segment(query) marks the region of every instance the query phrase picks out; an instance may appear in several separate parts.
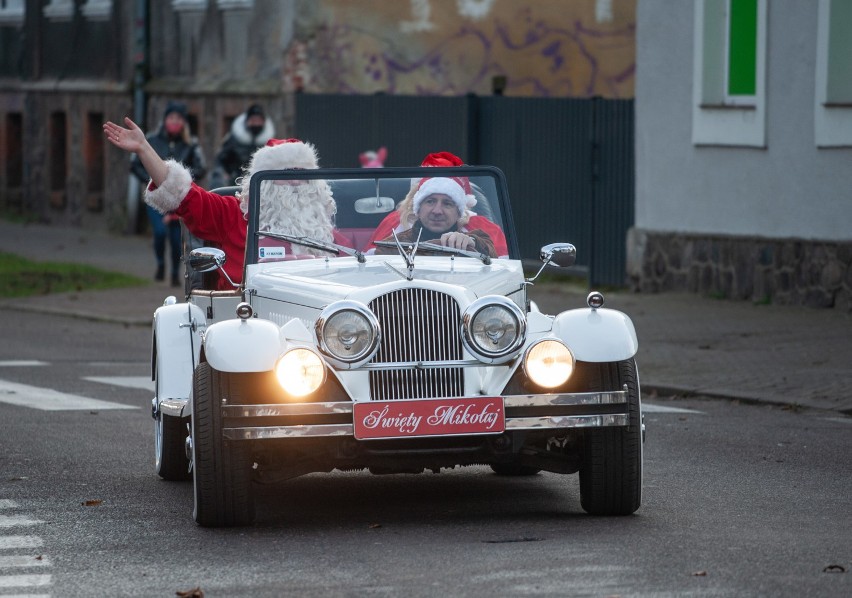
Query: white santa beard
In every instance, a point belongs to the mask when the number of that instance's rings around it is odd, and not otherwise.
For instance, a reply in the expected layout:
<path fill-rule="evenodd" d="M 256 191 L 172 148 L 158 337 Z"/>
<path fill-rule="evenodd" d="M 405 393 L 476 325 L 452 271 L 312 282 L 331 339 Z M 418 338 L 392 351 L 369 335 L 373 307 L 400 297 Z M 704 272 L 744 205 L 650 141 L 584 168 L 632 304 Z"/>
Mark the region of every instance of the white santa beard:
<path fill-rule="evenodd" d="M 259 217 L 259 229 L 295 236 L 303 236 L 322 241 L 333 242 L 333 230 L 332 217 L 336 212 L 336 206 L 327 183 L 323 181 L 303 181 L 296 185 L 284 184 L 277 184 L 271 181 L 264 181 L 261 187 L 261 197 Z M 308 254 L 327 257 L 329 253 L 293 244 L 292 254 Z M 248 180 L 243 185 L 243 198 L 248 198 Z M 247 199 L 241 199 L 241 206 L 245 214 L 247 208 Z"/>

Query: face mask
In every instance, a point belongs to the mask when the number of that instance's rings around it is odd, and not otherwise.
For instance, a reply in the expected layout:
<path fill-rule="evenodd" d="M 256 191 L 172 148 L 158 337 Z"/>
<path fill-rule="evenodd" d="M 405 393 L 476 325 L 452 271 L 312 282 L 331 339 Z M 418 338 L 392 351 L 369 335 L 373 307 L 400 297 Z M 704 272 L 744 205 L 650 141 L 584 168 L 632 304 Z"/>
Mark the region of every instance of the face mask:
<path fill-rule="evenodd" d="M 165 128 L 167 133 L 172 136 L 177 136 L 182 132 L 183 128 L 183 123 L 166 123 Z"/>
<path fill-rule="evenodd" d="M 248 126 L 247 129 L 251 134 L 251 135 L 255 137 L 259 135 L 263 130 L 264 127 L 261 125 L 251 125 L 253 126 Z"/>

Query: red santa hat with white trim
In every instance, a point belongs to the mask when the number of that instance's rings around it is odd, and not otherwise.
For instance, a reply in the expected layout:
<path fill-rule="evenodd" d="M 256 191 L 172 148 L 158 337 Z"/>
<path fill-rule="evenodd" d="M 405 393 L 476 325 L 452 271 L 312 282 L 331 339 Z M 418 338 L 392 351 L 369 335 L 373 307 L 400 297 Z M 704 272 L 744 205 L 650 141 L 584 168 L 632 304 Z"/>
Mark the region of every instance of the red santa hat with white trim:
<path fill-rule="evenodd" d="M 270 139 L 266 144 L 255 151 L 248 168 L 250 174 L 263 170 L 304 169 L 318 169 L 318 156 L 315 148 L 312 144 L 293 138 L 288 139 Z"/>
<path fill-rule="evenodd" d="M 446 195 L 454 201 L 461 215 L 476 204 L 476 200 L 467 177 L 428 177 L 417 180 L 415 184 L 417 190 L 414 196 L 412 205 L 414 214 L 418 212 L 422 201 L 430 195 L 438 193 Z M 433 167 L 441 167 L 462 166 L 463 162 L 460 158 L 449 152 L 440 152 L 427 155 L 420 166 Z"/>

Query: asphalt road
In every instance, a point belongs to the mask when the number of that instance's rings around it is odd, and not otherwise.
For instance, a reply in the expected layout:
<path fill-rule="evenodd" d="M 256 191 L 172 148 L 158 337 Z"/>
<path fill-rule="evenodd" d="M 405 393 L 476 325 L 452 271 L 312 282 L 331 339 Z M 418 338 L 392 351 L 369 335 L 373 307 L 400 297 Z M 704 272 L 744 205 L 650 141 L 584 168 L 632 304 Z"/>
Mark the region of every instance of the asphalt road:
<path fill-rule="evenodd" d="M 852 478 L 848 457 L 852 449 L 852 420 L 830 412 L 784 409 L 714 400 L 655 398 L 647 403 L 644 501 L 636 516 L 596 519 L 581 511 L 577 477 L 542 474 L 528 478 L 504 478 L 481 466 L 423 475 L 372 476 L 362 472 L 319 473 L 259 489 L 257 523 L 249 528 L 222 530 L 201 529 L 192 522 L 192 484 L 163 482 L 154 475 L 149 391 L 140 388 L 149 372 L 150 331 L 141 328 L 23 313 L 3 317 L 4 341 L 0 349 L 0 595 L 108 596 L 171 596 L 200 586 L 206 596 L 482 596 L 505 595 L 588 596 L 843 596 L 852 595 Z M 37 410 L 33 405 L 70 405 L 76 400 L 75 409 Z"/>

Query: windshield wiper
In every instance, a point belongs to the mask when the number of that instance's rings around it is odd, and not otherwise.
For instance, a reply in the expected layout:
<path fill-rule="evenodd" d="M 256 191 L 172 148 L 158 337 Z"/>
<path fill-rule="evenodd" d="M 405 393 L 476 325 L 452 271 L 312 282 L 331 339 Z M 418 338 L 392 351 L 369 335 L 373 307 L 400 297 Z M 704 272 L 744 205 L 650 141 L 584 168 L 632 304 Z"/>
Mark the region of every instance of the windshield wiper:
<path fill-rule="evenodd" d="M 326 242 L 303 236 L 299 237 L 295 236 L 267 231 L 259 231 L 255 234 L 259 237 L 263 236 L 304 246 L 332 253 L 336 253 L 341 252 L 347 255 L 355 256 L 359 263 L 366 263 L 366 258 L 362 252 L 358 250 L 331 242 Z"/>
<path fill-rule="evenodd" d="M 413 243 L 409 242 L 398 242 L 401 247 L 405 249 L 409 249 L 417 247 L 438 253 L 468 257 L 479 259 L 488 266 L 491 262 L 492 258 L 486 254 L 481 253 L 474 251 L 463 250 L 444 246 L 428 242 Z M 397 242 L 391 241 L 374 241 L 375 245 L 385 247 L 397 247 Z"/>

